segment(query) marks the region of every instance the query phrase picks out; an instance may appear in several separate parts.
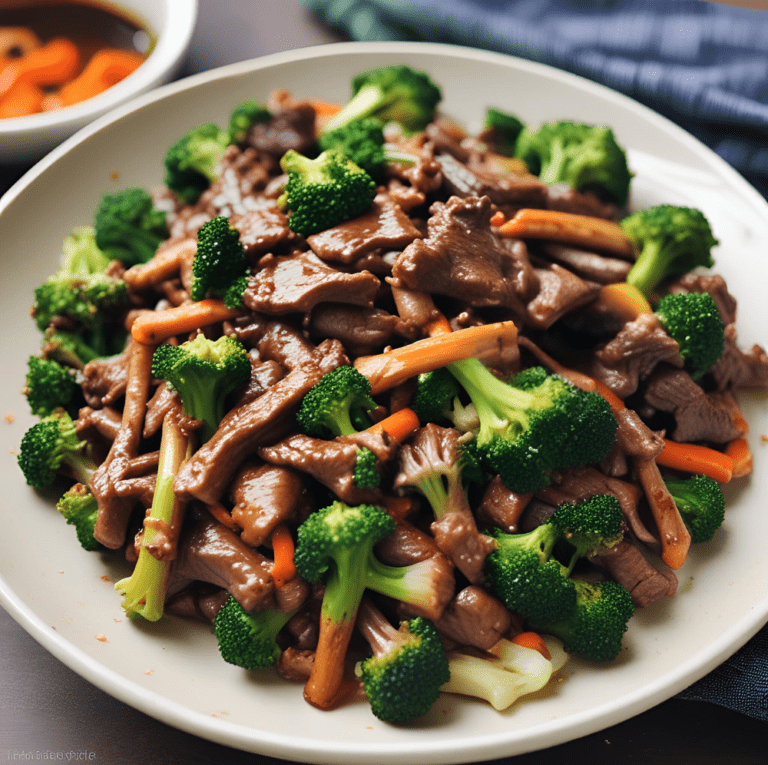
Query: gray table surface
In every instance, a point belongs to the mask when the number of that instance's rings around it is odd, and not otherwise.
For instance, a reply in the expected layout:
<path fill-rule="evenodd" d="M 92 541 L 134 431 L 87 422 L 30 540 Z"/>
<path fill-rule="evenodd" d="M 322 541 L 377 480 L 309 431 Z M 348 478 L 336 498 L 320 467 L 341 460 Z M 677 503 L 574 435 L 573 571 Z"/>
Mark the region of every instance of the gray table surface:
<path fill-rule="evenodd" d="M 7 613 L 0 608 L 0 762 L 80 761 L 105 765 L 143 765 L 150 763 L 265 765 L 281 762 L 272 758 L 240 752 L 176 730 L 137 711 L 92 686 L 40 647 Z M 623 763 L 650 765 L 764 765 L 768 760 L 768 726 L 764 723 L 706 703 L 672 699 L 630 720 L 590 736 L 552 748 L 496 761 L 497 765 L 540 765 L 557 762 L 597 765 Z M 317 22 L 297 0 L 200 0 L 199 18 L 185 73 L 192 73 L 265 54 L 343 39 Z M 25 168 L 0 168 L 0 181 L 5 189 Z"/>

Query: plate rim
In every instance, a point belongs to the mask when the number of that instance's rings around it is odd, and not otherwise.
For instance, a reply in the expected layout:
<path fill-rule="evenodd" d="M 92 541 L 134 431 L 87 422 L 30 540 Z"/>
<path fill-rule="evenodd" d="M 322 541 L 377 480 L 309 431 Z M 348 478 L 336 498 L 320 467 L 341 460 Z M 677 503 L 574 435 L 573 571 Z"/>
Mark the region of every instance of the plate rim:
<path fill-rule="evenodd" d="M 126 116 L 167 97 L 224 78 L 235 77 L 290 62 L 312 58 L 365 53 L 416 54 L 425 52 L 511 64 L 514 68 L 536 72 L 637 110 L 681 141 L 763 212 L 768 214 L 768 202 L 746 179 L 700 140 L 658 112 L 627 95 L 573 73 L 513 55 L 449 44 L 396 42 L 366 43 L 344 42 L 307 47 L 238 62 L 190 76 L 151 91 L 109 112 L 72 136 L 38 162 L 0 198 L 0 216 L 35 180 L 69 151 Z M 20 599 L 0 572 L 0 604 L 40 644 L 79 675 L 112 696 L 168 724 L 191 733 L 236 748 L 282 758 L 308 757 L 305 762 L 355 763 L 363 755 L 372 763 L 383 762 L 380 743 L 367 747 L 358 742 L 310 740 L 287 740 L 286 734 L 258 731 L 258 742 L 253 728 L 209 717 L 143 687 L 96 661 L 67 639 L 57 634 Z M 439 741 L 387 743 L 383 757 L 388 761 L 397 756 L 403 762 L 465 762 L 476 760 L 480 749 L 484 759 L 510 755 L 510 735 L 514 733 L 515 754 L 547 748 L 595 732 L 632 717 L 669 698 L 700 679 L 734 653 L 761 629 L 768 620 L 768 601 L 767 597 L 692 660 L 681 663 L 673 672 L 621 699 L 620 704 L 608 703 L 562 719 L 545 721 L 549 740 L 542 744 L 538 725 L 525 731 L 513 730 L 463 742 L 452 740 L 441 747 Z"/>

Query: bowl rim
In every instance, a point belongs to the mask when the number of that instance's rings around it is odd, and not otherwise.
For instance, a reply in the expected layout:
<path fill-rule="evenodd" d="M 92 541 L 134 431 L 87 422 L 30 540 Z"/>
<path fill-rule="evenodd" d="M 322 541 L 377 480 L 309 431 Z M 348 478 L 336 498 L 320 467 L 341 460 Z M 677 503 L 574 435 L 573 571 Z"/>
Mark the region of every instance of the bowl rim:
<path fill-rule="evenodd" d="M 62 109 L 0 120 L 0 142 L 4 136 L 14 136 L 21 134 L 43 133 L 50 130 L 64 130 L 69 125 L 76 126 L 91 116 L 102 115 L 135 95 L 140 94 L 162 81 L 163 77 L 177 65 L 186 54 L 190 46 L 198 15 L 198 0 L 156 0 L 166 5 L 166 20 L 162 31 L 158 33 L 155 47 L 142 65 L 127 77 L 100 94 Z M 131 10 L 132 15 L 141 17 L 141 12 Z M 121 5 L 119 1 L 112 5 Z M 111 4 L 100 0 L 105 5 Z"/>

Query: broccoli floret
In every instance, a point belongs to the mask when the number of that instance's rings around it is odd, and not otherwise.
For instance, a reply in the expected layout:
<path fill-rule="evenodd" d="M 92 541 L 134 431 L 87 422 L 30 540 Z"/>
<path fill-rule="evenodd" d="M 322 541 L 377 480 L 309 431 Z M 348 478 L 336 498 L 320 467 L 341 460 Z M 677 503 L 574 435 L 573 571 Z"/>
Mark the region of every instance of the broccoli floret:
<path fill-rule="evenodd" d="M 104 355 L 94 348 L 80 335 L 74 332 L 59 330 L 50 327 L 44 334 L 43 344 L 41 350 L 43 358 L 54 360 L 67 367 L 81 369 L 89 362 Z M 118 333 L 117 339 L 122 339 L 122 334 Z"/>
<path fill-rule="evenodd" d="M 371 382 L 351 365 L 343 365 L 327 373 L 305 394 L 296 416 L 300 426 L 306 434 L 319 437 L 350 435 L 366 428 L 371 424 L 368 414 L 379 406 L 371 396 Z"/>
<path fill-rule="evenodd" d="M 707 476 L 700 475 L 681 480 L 669 480 L 664 482 L 673 498 L 683 520 L 691 535 L 691 541 L 695 543 L 710 541 L 723 522 L 725 515 L 725 500 L 718 482 Z"/>
<path fill-rule="evenodd" d="M 698 267 L 711 267 L 714 263 L 710 250 L 718 243 L 704 214 L 699 209 L 670 205 L 660 205 L 638 211 L 624 218 L 620 224 L 625 233 L 640 253 L 625 280 L 647 296 L 665 281 L 682 275 Z"/>
<path fill-rule="evenodd" d="M 360 446 L 357 450 L 357 456 L 353 476 L 354 483 L 357 487 L 365 489 L 377 489 L 381 482 L 381 476 L 378 470 L 379 461 L 375 454 L 371 450 Z"/>
<path fill-rule="evenodd" d="M 153 373 L 157 378 L 165 379 L 168 386 L 180 394 L 185 413 L 194 419 L 202 421 L 202 440 L 207 441 L 216 430 L 224 414 L 226 397 L 238 387 L 248 382 L 251 370 L 250 358 L 244 346 L 233 337 L 223 336 L 214 341 L 200 333 L 192 340 L 177 346 L 163 345 L 156 349 L 153 356 Z"/>
<path fill-rule="evenodd" d="M 279 206 L 289 212 L 289 226 L 294 232 L 304 235 L 313 234 L 359 216 L 368 210 L 376 194 L 376 183 L 368 174 L 338 150 L 323 151 L 318 157 L 311 159 L 293 150 L 289 150 L 280 161 L 281 167 L 288 177 L 285 189 L 278 199 Z"/>
<path fill-rule="evenodd" d="M 245 286 L 242 280 L 246 279 L 248 263 L 239 233 L 224 216 L 217 216 L 206 222 L 200 229 L 197 236 L 197 250 L 192 264 L 193 280 L 190 291 L 190 296 L 194 302 L 209 297 L 224 297 L 232 289 L 241 294 Z"/>
<path fill-rule="evenodd" d="M 341 151 L 346 157 L 368 173 L 376 182 L 382 180 L 388 162 L 395 162 L 412 164 L 416 162 L 416 157 L 400 150 L 395 145 L 386 143 L 381 122 L 375 118 L 366 118 L 353 121 L 334 130 L 321 134 L 318 140 L 320 151 L 333 150 Z"/>
<path fill-rule="evenodd" d="M 360 73 L 352 79 L 352 98 L 344 106 L 324 127 L 323 132 L 334 130 L 354 120 L 374 116 L 385 122 L 397 122 L 407 131 L 421 131 L 434 119 L 436 108 L 442 97 L 441 90 L 426 73 L 415 70 L 406 65 L 392 65 L 371 69 Z"/>
<path fill-rule="evenodd" d="M 514 157 L 516 153 L 517 138 L 526 126 L 519 118 L 512 114 L 492 107 L 486 109 L 483 134 L 489 136 L 491 144 L 496 152 L 505 156 Z"/>
<path fill-rule="evenodd" d="M 312 673 L 305 689 L 305 698 L 315 706 L 326 708 L 332 704 L 341 683 L 344 661 L 358 608 L 365 589 L 369 588 L 387 596 L 418 606 L 443 600 L 445 570 L 431 558 L 405 567 L 392 567 L 381 563 L 373 554 L 374 545 L 395 529 L 394 520 L 381 508 L 370 505 L 349 506 L 339 500 L 311 514 L 298 529 L 295 562 L 297 573 L 311 583 L 326 582 L 321 609 L 320 634 Z"/>
<path fill-rule="evenodd" d="M 273 116 L 266 107 L 251 100 L 245 100 L 236 105 L 230 115 L 228 131 L 228 143 L 239 145 L 244 143 L 251 128 L 256 123 L 268 120 Z"/>
<path fill-rule="evenodd" d="M 412 403 L 412 407 L 422 423 L 432 422 L 438 424 L 450 422 L 456 425 L 454 403 L 458 398 L 461 391 L 461 387 L 455 378 L 445 366 L 436 370 L 419 375 L 417 381 L 417 389 Z"/>
<path fill-rule="evenodd" d="M 97 517 L 98 505 L 97 499 L 91 494 L 87 486 L 81 483 L 76 483 L 58 501 L 57 508 L 68 524 L 74 525 L 78 541 L 83 548 L 88 551 L 96 551 L 102 549 L 102 545 L 94 538 L 94 531 Z"/>
<path fill-rule="evenodd" d="M 635 611 L 630 593 L 624 587 L 613 581 L 607 581 L 592 583 L 580 580 L 574 580 L 576 595 L 576 607 L 566 618 L 548 623 L 542 623 L 537 626 L 562 640 L 566 650 L 589 659 L 604 661 L 613 660 L 620 653 L 623 636 L 627 628 L 627 623 Z"/>
<path fill-rule="evenodd" d="M 33 414 L 42 417 L 52 414 L 54 410 L 60 407 L 66 408 L 73 399 L 78 389 L 77 383 L 72 369 L 66 367 L 55 360 L 31 356 L 28 361 L 28 369 L 25 386 L 23 390 Z"/>
<path fill-rule="evenodd" d="M 468 395 L 479 419 L 479 427 L 475 430 L 473 439 L 464 446 L 487 470 L 499 474 L 507 487 L 516 492 L 536 491 L 548 485 L 550 473 L 600 461 L 614 443 L 617 424 L 608 404 L 598 393 L 582 391 L 557 375 L 549 375 L 539 367 L 514 376 L 507 383 L 497 377 L 477 359 L 471 358 L 447 365 L 448 369 Z"/>
<path fill-rule="evenodd" d="M 246 669 L 266 668 L 275 665 L 282 651 L 277 643 L 277 635 L 296 611 L 283 612 L 273 609 L 251 612 L 246 611 L 238 601 L 230 595 L 223 605 L 214 619 L 213 628 L 222 658 L 227 662 Z"/>
<path fill-rule="evenodd" d="M 87 442 L 80 440 L 77 435 L 75 423 L 65 409 L 59 408 L 28 429 L 22 439 L 17 460 L 28 484 L 34 488 L 41 489 L 51 484 L 59 473 L 65 474 L 79 482 L 87 485 L 97 466 L 91 457 Z"/>
<path fill-rule="evenodd" d="M 626 204 L 632 175 L 627 165 L 626 152 L 618 145 L 611 128 L 567 121 L 547 122 L 537 128 L 526 127 L 519 134 L 516 147 L 516 155 L 525 161 L 531 171 L 547 184 L 565 183 L 579 191 L 592 191 L 602 198 L 622 206 Z"/>
<path fill-rule="evenodd" d="M 509 608 L 536 623 L 547 623 L 569 615 L 576 606 L 576 590 L 573 582 L 568 578 L 578 560 L 614 546 L 623 536 L 621 507 L 614 496 L 597 495 L 581 503 L 561 505 L 549 519 L 531 532 L 512 534 L 496 529 L 491 533 L 499 547 L 486 558 L 485 572 L 490 588 Z"/>
<path fill-rule="evenodd" d="M 398 630 L 369 602 L 363 600 L 356 625 L 370 645 L 373 656 L 362 661 L 356 668 L 356 674 L 360 677 L 373 714 L 384 722 L 399 722 L 427 713 L 439 696 L 441 686 L 450 680 L 448 661 L 439 636 L 432 622 L 422 617 L 417 617 L 401 622 Z"/>
<path fill-rule="evenodd" d="M 190 130 L 168 149 L 164 159 L 165 173 L 165 183 L 184 203 L 193 204 L 217 177 L 219 164 L 229 143 L 229 131 L 223 131 L 214 123 L 205 123 Z"/>
<path fill-rule="evenodd" d="M 184 503 L 175 496 L 173 485 L 178 471 L 191 454 L 191 439 L 173 415 L 164 417 L 152 505 L 144 518 L 138 558 L 132 574 L 116 583 L 115 589 L 123 594 L 122 607 L 129 617 L 157 621 L 163 616 L 167 584 L 171 565 L 176 556 L 177 543 L 183 518 Z"/>
<path fill-rule="evenodd" d="M 133 187 L 104 195 L 95 213 L 95 240 L 98 247 L 111 259 L 119 260 L 127 266 L 147 262 L 153 257 L 160 243 L 169 236 L 165 212 L 154 208 L 150 194 L 142 188 Z"/>
<path fill-rule="evenodd" d="M 72 331 L 81 336 L 84 343 L 99 355 L 107 355 L 117 340 L 121 340 L 124 335 L 120 330 L 120 314 L 128 305 L 127 285 L 122 279 L 111 277 L 102 271 L 110 262 L 95 244 L 95 235 L 92 228 L 84 227 L 75 230 L 64 242 L 61 268 L 35 290 L 32 315 L 39 330 L 45 332 L 60 319 L 73 327 Z"/>
<path fill-rule="evenodd" d="M 657 318 L 664 329 L 678 344 L 684 367 L 694 380 L 700 377 L 721 357 L 725 347 L 725 328 L 714 300 L 708 293 L 686 293 L 668 294 L 661 299 L 655 313 Z"/>

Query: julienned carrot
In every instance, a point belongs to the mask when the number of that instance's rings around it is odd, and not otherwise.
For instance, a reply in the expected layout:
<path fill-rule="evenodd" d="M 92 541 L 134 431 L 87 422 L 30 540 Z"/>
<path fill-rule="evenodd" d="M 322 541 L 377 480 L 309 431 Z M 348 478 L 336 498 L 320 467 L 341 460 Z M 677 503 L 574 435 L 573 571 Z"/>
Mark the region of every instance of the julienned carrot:
<path fill-rule="evenodd" d="M 395 442 L 400 443 L 410 436 L 420 425 L 420 421 L 414 410 L 407 408 L 403 408 L 391 414 L 382 420 L 366 429 L 370 432 L 385 431 Z"/>
<path fill-rule="evenodd" d="M 342 109 L 341 105 L 319 99 L 311 99 L 310 103 L 317 115 L 331 117 L 338 113 Z"/>
<path fill-rule="evenodd" d="M 208 510 L 214 517 L 218 521 L 228 528 L 238 533 L 242 530 L 239 524 L 233 519 L 231 514 L 227 511 L 225 507 L 219 503 L 205 504 Z"/>
<path fill-rule="evenodd" d="M 752 452 L 747 439 L 743 436 L 733 440 L 726 445 L 725 453 L 733 462 L 732 478 L 741 478 L 751 474 L 753 470 L 753 459 Z"/>
<path fill-rule="evenodd" d="M 551 660 L 551 654 L 543 638 L 536 632 L 529 631 L 520 633 L 512 638 L 511 642 L 522 647 L 532 649 L 537 651 L 547 660 Z"/>
<path fill-rule="evenodd" d="M 438 317 L 427 323 L 425 327 L 425 332 L 426 336 L 432 337 L 448 333 L 453 331 L 448 319 L 444 315 L 440 314 Z"/>
<path fill-rule="evenodd" d="M 276 587 L 280 588 L 296 577 L 296 569 L 294 559 L 295 546 L 291 533 L 287 526 L 281 524 L 274 529 L 270 537 L 273 551 L 274 562 L 271 572 Z"/>
<path fill-rule="evenodd" d="M 227 308 L 222 300 L 210 298 L 196 302 L 189 303 L 159 311 L 149 311 L 139 316 L 131 325 L 131 334 L 134 340 L 143 344 L 158 344 L 174 336 L 190 332 L 199 328 L 235 318 L 241 314 L 241 310 Z"/>
<path fill-rule="evenodd" d="M 41 88 L 22 78 L 15 81 L 0 99 L 0 118 L 10 118 L 29 115 L 42 111 L 42 106 L 45 95 Z"/>
<path fill-rule="evenodd" d="M 132 266 L 124 272 L 123 278 L 130 287 L 137 290 L 141 290 L 172 277 L 180 270 L 181 264 L 185 258 L 194 256 L 196 249 L 195 239 L 187 238 L 168 245 L 162 245 L 153 258 L 147 262 Z"/>
<path fill-rule="evenodd" d="M 501 226 L 505 223 L 507 219 L 505 213 L 498 209 L 492 216 L 489 221 L 490 225 L 497 227 Z"/>
<path fill-rule="evenodd" d="M 552 373 L 557 374 L 570 382 L 575 386 L 587 392 L 592 392 L 596 391 L 598 385 L 598 381 L 587 375 L 570 368 L 564 366 L 547 354 L 536 345 L 524 337 L 520 337 L 518 342 L 521 347 L 527 349 L 537 358 L 541 365 L 550 369 Z"/>
<path fill-rule="evenodd" d="M 656 460 L 634 458 L 633 463 L 635 471 L 642 486 L 658 530 L 662 559 L 672 570 L 678 570 L 686 560 L 691 542 L 691 536 L 669 491 L 660 473 Z"/>
<path fill-rule="evenodd" d="M 63 87 L 57 94 L 62 106 L 68 106 L 90 98 L 106 90 L 124 79 L 139 67 L 144 61 L 144 57 L 137 53 L 120 49 L 106 48 L 95 53 L 81 74 Z"/>
<path fill-rule="evenodd" d="M 25 56 L 7 63 L 0 73 L 0 95 L 6 93 L 17 80 L 22 79 L 39 86 L 62 85 L 75 76 L 80 64 L 80 58 L 77 46 L 66 38 L 56 38 L 39 48 L 30 52 Z"/>
<path fill-rule="evenodd" d="M 414 509 L 414 499 L 412 495 L 405 494 L 401 496 L 395 495 L 389 495 L 384 498 L 383 503 L 384 508 L 389 515 L 397 522 L 405 520 L 411 513 Z"/>
<path fill-rule="evenodd" d="M 721 483 L 727 483 L 733 477 L 734 467 L 732 458 L 725 453 L 700 445 L 674 442 L 664 439 L 665 444 L 663 449 L 656 459 L 657 464 L 692 474 L 703 474 Z"/>
<path fill-rule="evenodd" d="M 354 365 L 371 383 L 373 395 L 383 392 L 419 374 L 435 370 L 453 362 L 472 357 L 483 359 L 496 356 L 502 352 L 517 349 L 517 328 L 513 322 L 507 321 L 467 328 L 422 339 L 384 353 L 356 358 Z"/>
<path fill-rule="evenodd" d="M 613 253 L 626 259 L 634 258 L 634 247 L 620 226 L 615 222 L 601 218 L 545 209 L 523 208 L 497 229 L 502 236 L 521 239 L 546 239 L 566 242 Z"/>
<path fill-rule="evenodd" d="M 654 312 L 652 307 L 641 291 L 636 287 L 625 282 L 620 282 L 606 285 L 602 287 L 598 298 L 600 304 L 608 307 L 621 318 L 627 321 L 632 321 L 642 314 Z"/>

